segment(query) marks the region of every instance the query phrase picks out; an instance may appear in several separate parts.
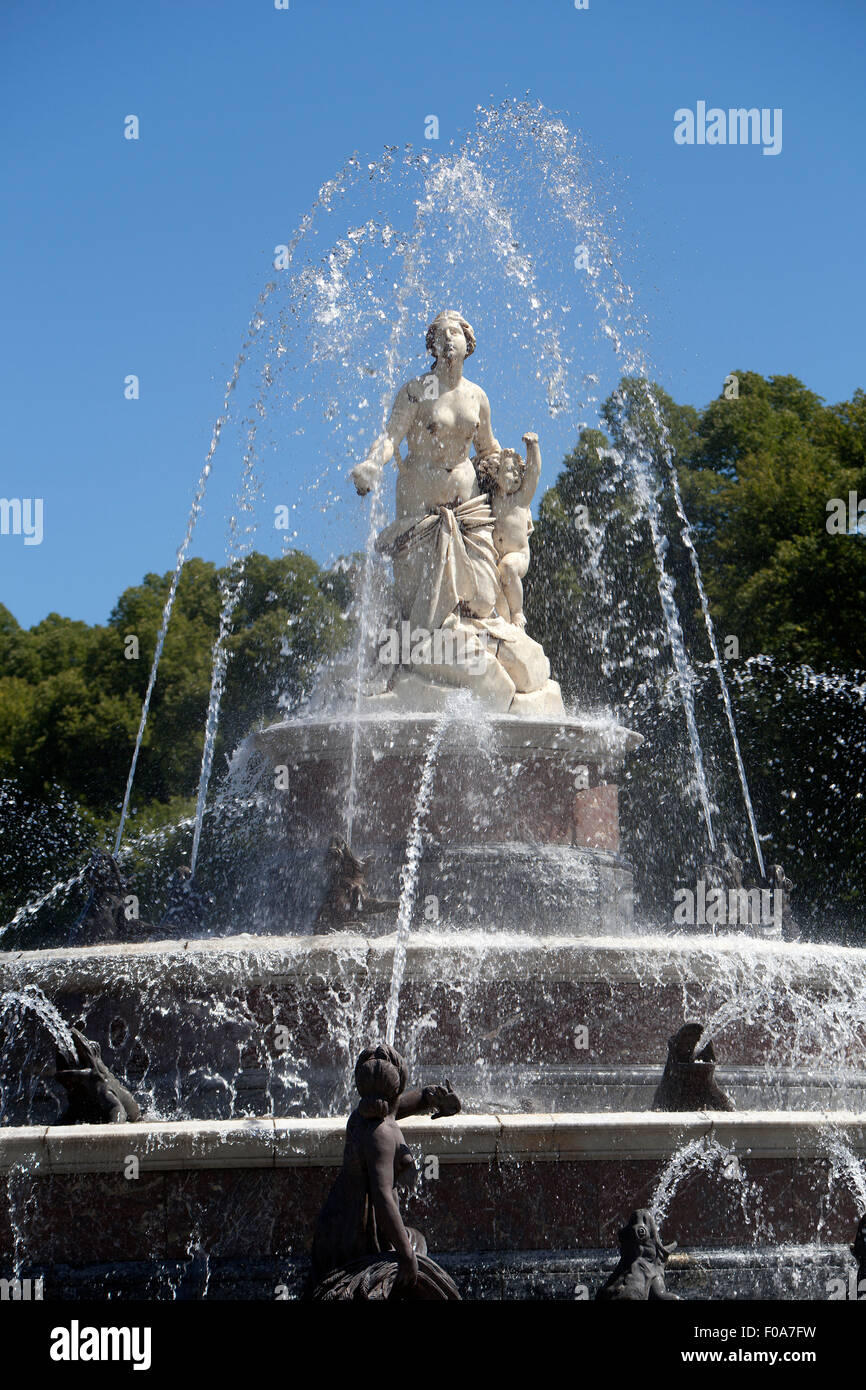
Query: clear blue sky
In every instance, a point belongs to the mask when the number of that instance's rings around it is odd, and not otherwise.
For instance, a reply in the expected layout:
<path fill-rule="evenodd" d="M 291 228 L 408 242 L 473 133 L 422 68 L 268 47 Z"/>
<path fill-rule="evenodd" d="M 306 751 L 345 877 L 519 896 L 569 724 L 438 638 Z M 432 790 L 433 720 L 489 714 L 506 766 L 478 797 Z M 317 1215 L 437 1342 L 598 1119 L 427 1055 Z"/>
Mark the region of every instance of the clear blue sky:
<path fill-rule="evenodd" d="M 437 0 L 436 4 L 294 0 L 281 12 L 268 0 L 144 0 L 134 5 L 88 0 L 5 0 L 2 11 L 3 246 L 2 496 L 44 498 L 45 538 L 39 547 L 0 535 L 0 598 L 26 626 L 53 612 L 104 622 L 118 593 L 150 571 L 170 569 L 232 362 L 278 243 L 286 243 L 321 186 L 354 150 L 374 160 L 385 145 L 424 144 L 424 117 L 439 114 L 441 148 L 473 124 L 476 104 L 527 93 L 568 118 L 628 189 L 624 224 L 638 251 L 633 284 L 651 326 L 651 350 L 659 380 L 680 401 L 703 405 L 735 366 L 796 376 L 831 401 L 866 385 L 863 355 L 865 194 L 863 94 L 866 8 L 861 0 L 733 0 L 715 5 L 686 0 L 594 0 L 579 13 L 570 0 Z M 685 149 L 673 143 L 674 110 L 697 103 L 783 108 L 783 150 L 772 158 L 753 148 Z M 220 561 L 239 462 L 235 448 L 220 455 L 193 553 Z M 123 119 L 130 112 L 141 117 L 140 141 L 123 140 Z M 141 377 L 141 399 L 123 400 L 126 373 Z M 326 559 L 329 540 L 311 530 L 307 547 Z M 553 481 L 558 459 L 546 456 L 544 481 Z"/>

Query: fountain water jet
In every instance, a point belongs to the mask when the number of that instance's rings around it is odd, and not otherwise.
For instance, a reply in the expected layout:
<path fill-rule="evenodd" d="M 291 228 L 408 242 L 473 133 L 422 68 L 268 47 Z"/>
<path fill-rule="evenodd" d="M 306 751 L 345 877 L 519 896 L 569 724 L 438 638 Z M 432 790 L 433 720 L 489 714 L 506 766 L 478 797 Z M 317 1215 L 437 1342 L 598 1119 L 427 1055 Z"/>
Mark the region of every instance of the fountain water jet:
<path fill-rule="evenodd" d="M 424 822 L 433 788 L 436 760 L 444 733 L 450 721 L 456 717 L 456 711 L 449 710 L 441 715 L 431 733 L 427 743 L 412 823 L 407 843 L 405 864 L 401 872 L 401 891 L 397 916 L 391 986 L 387 1005 L 385 1041 L 393 1047 L 395 1035 L 400 993 L 406 957 L 406 946 L 415 904 L 419 868 L 421 859 Z"/>

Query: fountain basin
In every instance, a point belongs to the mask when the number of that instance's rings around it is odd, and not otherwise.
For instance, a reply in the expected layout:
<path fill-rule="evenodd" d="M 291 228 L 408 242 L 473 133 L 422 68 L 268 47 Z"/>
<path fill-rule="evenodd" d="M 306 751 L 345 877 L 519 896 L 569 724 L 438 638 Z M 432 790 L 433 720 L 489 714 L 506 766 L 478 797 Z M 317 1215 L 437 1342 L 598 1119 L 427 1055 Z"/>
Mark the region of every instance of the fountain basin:
<path fill-rule="evenodd" d="M 665 1238 L 681 1242 L 672 1270 L 698 1298 L 702 1287 L 714 1297 L 807 1296 L 846 1267 L 840 1244 L 850 1239 L 860 1213 L 847 1185 L 829 1183 L 829 1144 L 840 1132 L 857 1158 L 866 1157 L 866 1114 L 751 1114 L 463 1115 L 440 1121 L 409 1119 L 404 1130 L 425 1176 L 406 1204 L 406 1218 L 424 1229 L 432 1252 L 454 1273 L 467 1297 L 526 1297 L 542 1274 L 548 1276 L 548 1297 L 575 1297 L 575 1282 L 590 1277 L 600 1283 L 615 1262 L 616 1232 L 633 1206 L 648 1205 L 670 1157 L 685 1144 L 718 1144 L 737 1158 L 736 1176 L 725 1178 L 695 1168 L 675 1187 L 664 1219 Z M 251 1280 L 262 1298 L 300 1289 L 316 1212 L 341 1160 L 344 1119 L 298 1120 L 257 1117 L 246 1121 L 31 1128 L 0 1130 L 0 1173 L 8 1191 L 11 1223 L 0 1232 L 0 1263 L 46 1275 L 46 1296 L 107 1297 L 153 1287 L 159 1265 L 164 1281 L 206 1255 L 207 1263 L 228 1266 L 248 1297 Z M 800 1276 L 804 1259 L 817 1271 L 811 1283 Z M 779 1244 L 801 1252 L 786 1264 Z M 128 1178 L 131 1157 L 137 1160 L 137 1177 Z"/>
<path fill-rule="evenodd" d="M 619 826 L 603 823 L 615 812 L 614 779 L 622 770 L 627 754 L 640 746 L 643 737 L 609 720 L 542 720 L 482 714 L 473 720 L 461 707 L 461 717 L 444 728 L 437 757 L 435 792 L 425 821 L 432 839 L 450 845 L 473 841 L 482 833 L 487 840 L 504 843 L 585 844 L 617 852 Z M 251 735 L 252 744 L 273 773 L 273 782 L 288 782 L 276 792 L 288 837 L 300 837 L 316 826 L 320 843 L 344 825 L 353 777 L 362 792 L 353 811 L 353 831 L 363 842 L 405 844 L 426 749 L 440 721 L 435 715 L 362 716 L 357 720 L 284 721 Z M 596 838 L 576 839 L 582 807 L 598 804 Z M 585 795 L 601 787 L 611 789 L 594 797 Z"/>
<path fill-rule="evenodd" d="M 665 1060 L 668 1038 L 688 1019 L 700 1020 L 715 1040 L 721 1081 L 739 1107 L 858 1109 L 866 1095 L 866 954 L 858 950 L 737 938 L 577 938 L 513 934 L 419 932 L 409 939 L 396 1039 L 415 1076 L 448 1075 L 471 1108 L 534 1111 L 611 1110 L 650 1105 Z M 258 1114 L 321 1115 L 347 1112 L 352 1103 L 351 1070 L 361 1041 L 382 1034 L 393 963 L 394 938 L 341 933 L 295 938 L 234 937 L 0 954 L 0 990 L 18 990 L 37 984 L 67 1020 L 101 1043 L 105 1059 L 154 1118 L 184 1115 L 204 1119 Z M 46 1081 L 27 1087 L 21 1078 L 51 1072 L 53 1058 L 23 1037 L 5 1048 L 3 1094 L 6 1121 L 52 1123 L 60 1116 L 59 1098 Z"/>
<path fill-rule="evenodd" d="M 764 1159 L 807 1160 L 827 1158 L 829 1138 L 842 1132 L 853 1153 L 866 1156 L 866 1112 L 835 1111 L 802 1113 L 759 1111 L 727 1112 L 568 1114 L 463 1114 L 434 1121 L 424 1116 L 400 1121 L 410 1145 L 445 1166 L 490 1165 L 506 1159 L 515 1163 L 618 1160 L 666 1162 L 683 1144 L 707 1137 L 735 1154 Z M 136 1154 L 141 1172 L 258 1168 L 337 1168 L 342 1163 L 346 1116 L 313 1119 L 261 1116 L 227 1121 L 143 1121 L 121 1125 L 94 1125 L 5 1127 L 0 1132 L 0 1175 L 18 1168 L 39 1176 L 118 1172 L 128 1154 Z"/>

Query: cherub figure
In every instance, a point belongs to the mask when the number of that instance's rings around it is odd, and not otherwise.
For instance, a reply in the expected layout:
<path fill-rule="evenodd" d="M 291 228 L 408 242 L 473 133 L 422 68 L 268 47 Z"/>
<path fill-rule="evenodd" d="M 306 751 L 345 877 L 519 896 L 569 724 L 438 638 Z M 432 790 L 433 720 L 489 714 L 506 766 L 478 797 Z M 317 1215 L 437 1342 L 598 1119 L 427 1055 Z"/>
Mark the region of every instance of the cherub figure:
<path fill-rule="evenodd" d="M 526 447 L 526 461 L 513 449 L 499 449 L 478 462 L 479 483 L 488 495 L 494 518 L 493 539 L 498 558 L 498 570 L 502 593 L 509 612 L 500 612 L 500 616 L 521 628 L 525 628 L 522 580 L 527 571 L 530 559 L 529 536 L 533 529 L 530 506 L 540 478 L 541 458 L 537 433 L 528 432 L 522 436 Z M 497 610 L 504 606 L 497 602 Z"/>

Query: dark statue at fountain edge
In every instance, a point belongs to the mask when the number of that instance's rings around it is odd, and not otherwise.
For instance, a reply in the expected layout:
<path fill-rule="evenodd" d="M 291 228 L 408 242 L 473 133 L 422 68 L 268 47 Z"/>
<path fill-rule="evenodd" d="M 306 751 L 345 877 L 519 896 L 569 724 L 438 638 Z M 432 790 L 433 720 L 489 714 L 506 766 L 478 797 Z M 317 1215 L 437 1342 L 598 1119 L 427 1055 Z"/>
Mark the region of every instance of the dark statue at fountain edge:
<path fill-rule="evenodd" d="M 362 1051 L 355 1067 L 355 1082 L 361 1098 L 347 1123 L 342 1169 L 318 1217 L 311 1254 L 312 1268 L 308 1296 L 321 1301 L 458 1300 L 460 1295 L 449 1276 L 428 1255 L 424 1235 L 403 1223 L 397 1189 L 413 1186 L 417 1176 L 416 1166 L 396 1120 L 432 1110 L 434 1119 L 459 1112 L 461 1103 L 449 1083 L 407 1093 L 407 1067 L 401 1056 L 389 1045 L 382 1043 Z"/>
<path fill-rule="evenodd" d="M 132 895 L 129 881 L 116 858 L 101 850 L 95 850 L 86 869 L 86 878 L 90 891 L 85 907 L 71 929 L 70 942 L 75 946 L 126 940 L 129 927 L 128 908 Z"/>
<path fill-rule="evenodd" d="M 74 1028 L 71 1031 L 77 1054 L 73 1059 L 57 1048 L 55 1078 L 67 1092 L 68 1106 L 61 1118 L 61 1124 L 68 1125 L 79 1123 L 118 1123 L 135 1122 L 141 1118 L 140 1108 L 134 1098 L 103 1062 L 99 1045 Z"/>
<path fill-rule="evenodd" d="M 316 926 L 335 928 L 361 920 L 366 916 L 397 910 L 400 904 L 397 900 L 379 899 L 371 894 L 367 886 L 368 861 L 360 859 L 342 836 L 334 835 L 330 841 L 329 850 L 332 878 L 326 897 L 316 919 Z"/>
<path fill-rule="evenodd" d="M 678 1296 L 666 1290 L 664 1274 L 665 1266 L 677 1243 L 665 1246 L 662 1242 L 656 1221 L 651 1211 L 643 1208 L 632 1212 L 626 1225 L 619 1231 L 620 1259 L 616 1268 L 596 1294 L 596 1299 L 602 1301 L 678 1301 Z"/>
<path fill-rule="evenodd" d="M 703 1032 L 703 1025 L 694 1022 L 685 1024 L 668 1042 L 668 1056 L 662 1078 L 656 1090 L 652 1105 L 653 1110 L 669 1112 L 703 1110 L 732 1111 L 735 1105 L 715 1081 L 715 1054 L 712 1040 L 697 1054 L 695 1050 Z"/>
<path fill-rule="evenodd" d="M 90 890 L 86 905 L 70 932 L 70 944 L 77 946 L 153 939 L 163 935 L 195 935 L 204 930 L 214 903 L 213 895 L 199 888 L 188 865 L 179 865 L 168 884 L 166 912 L 156 924 L 143 920 L 138 915 L 138 899 L 132 889 L 133 878 L 125 873 L 117 857 L 96 849 L 87 868 L 86 877 Z"/>

